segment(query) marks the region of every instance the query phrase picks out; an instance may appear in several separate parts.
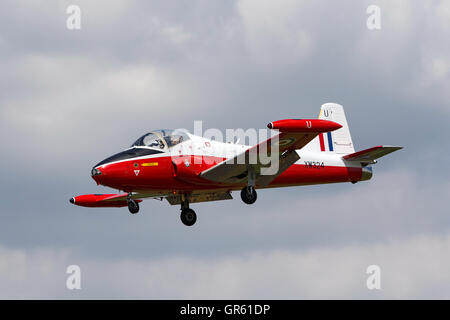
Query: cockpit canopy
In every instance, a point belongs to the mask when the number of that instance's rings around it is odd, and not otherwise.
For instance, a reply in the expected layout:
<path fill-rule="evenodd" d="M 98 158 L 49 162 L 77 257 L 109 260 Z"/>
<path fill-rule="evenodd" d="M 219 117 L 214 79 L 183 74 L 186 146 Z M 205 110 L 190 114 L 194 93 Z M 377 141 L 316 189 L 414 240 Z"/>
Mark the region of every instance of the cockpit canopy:
<path fill-rule="evenodd" d="M 160 130 L 153 131 L 144 135 L 134 142 L 131 147 L 149 147 L 159 149 L 166 149 L 174 146 L 182 142 L 189 140 L 189 137 L 184 130 L 177 130 L 164 129 Z"/>

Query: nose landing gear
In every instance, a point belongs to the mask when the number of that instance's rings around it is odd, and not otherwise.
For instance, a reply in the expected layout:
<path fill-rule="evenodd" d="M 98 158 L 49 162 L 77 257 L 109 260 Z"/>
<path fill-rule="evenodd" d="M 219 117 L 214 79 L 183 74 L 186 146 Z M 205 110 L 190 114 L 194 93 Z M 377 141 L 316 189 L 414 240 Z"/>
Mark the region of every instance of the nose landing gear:
<path fill-rule="evenodd" d="M 127 198 L 128 208 L 131 214 L 137 214 L 139 211 L 139 205 L 136 201 L 131 198 L 131 193 L 129 193 Z"/>
<path fill-rule="evenodd" d="M 139 212 L 139 204 L 133 200 L 130 200 L 128 203 L 128 208 L 131 214 L 135 214 Z"/>

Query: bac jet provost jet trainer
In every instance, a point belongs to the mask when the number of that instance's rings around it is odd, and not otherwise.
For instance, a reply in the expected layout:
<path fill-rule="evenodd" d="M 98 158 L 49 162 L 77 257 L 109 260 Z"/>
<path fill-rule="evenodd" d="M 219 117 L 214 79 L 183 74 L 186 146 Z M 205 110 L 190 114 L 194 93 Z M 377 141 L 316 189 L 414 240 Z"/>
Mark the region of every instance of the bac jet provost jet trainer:
<path fill-rule="evenodd" d="M 372 179 L 372 165 L 379 158 L 402 148 L 393 146 L 376 146 L 359 152 L 355 152 L 342 105 L 327 103 L 322 105 L 318 119 L 290 119 L 275 121 L 268 124 L 269 129 L 279 130 L 276 134 L 267 140 L 254 146 L 216 141 L 193 135 L 186 131 L 178 130 L 159 130 L 148 133 L 137 140 L 131 147 L 100 162 L 91 171 L 92 178 L 99 184 L 124 191 L 118 194 L 92 194 L 76 196 L 70 199 L 71 204 L 88 207 L 127 207 L 132 214 L 138 213 L 140 201 L 145 198 L 165 198 L 172 205 L 181 205 L 181 221 L 188 226 L 192 226 L 197 220 L 196 214 L 188 205 L 192 203 L 232 199 L 231 191 L 240 190 L 241 199 L 247 204 L 253 204 L 258 197 L 255 189 L 346 182 L 354 183 Z M 270 174 L 261 174 L 267 166 L 259 156 L 250 161 L 252 152 L 264 150 L 275 156 L 278 163 L 277 171 Z M 277 148 L 272 147 L 274 140 Z"/>

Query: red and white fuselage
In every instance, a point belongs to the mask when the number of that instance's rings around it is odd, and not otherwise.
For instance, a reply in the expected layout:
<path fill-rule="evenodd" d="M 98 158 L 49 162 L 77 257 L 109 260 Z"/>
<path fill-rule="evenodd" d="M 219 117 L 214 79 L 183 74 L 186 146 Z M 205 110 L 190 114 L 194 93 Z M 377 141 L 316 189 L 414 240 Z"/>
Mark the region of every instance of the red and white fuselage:
<path fill-rule="evenodd" d="M 243 184 L 229 185 L 207 181 L 199 176 L 200 173 L 227 159 L 225 155 L 236 154 L 249 150 L 250 146 L 219 142 L 188 134 L 190 139 L 186 141 L 181 145 L 174 146 L 173 149 L 164 151 L 155 149 L 159 153 L 110 162 L 94 167 L 102 173 L 92 177 L 99 184 L 126 192 L 153 193 L 164 195 L 185 192 L 192 192 L 200 190 L 212 190 L 219 189 L 240 190 Z M 372 176 L 370 167 L 364 167 L 359 163 L 352 163 L 344 160 L 341 155 L 329 152 L 317 152 L 306 150 L 296 150 L 300 159 L 283 172 L 272 182 L 267 187 L 295 186 L 328 183 L 345 182 L 355 182 L 368 179 Z"/>

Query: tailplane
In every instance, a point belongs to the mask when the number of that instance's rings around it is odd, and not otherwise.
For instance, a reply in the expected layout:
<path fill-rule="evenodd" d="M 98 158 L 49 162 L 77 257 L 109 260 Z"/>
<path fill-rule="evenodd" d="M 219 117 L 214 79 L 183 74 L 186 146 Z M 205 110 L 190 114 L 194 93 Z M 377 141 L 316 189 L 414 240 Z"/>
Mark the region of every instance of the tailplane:
<path fill-rule="evenodd" d="M 343 159 L 348 161 L 359 162 L 364 166 L 376 163 L 376 159 L 377 159 L 395 151 L 402 149 L 402 147 L 392 146 L 378 146 L 367 149 L 354 153 L 349 154 L 342 157 Z"/>

